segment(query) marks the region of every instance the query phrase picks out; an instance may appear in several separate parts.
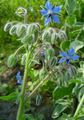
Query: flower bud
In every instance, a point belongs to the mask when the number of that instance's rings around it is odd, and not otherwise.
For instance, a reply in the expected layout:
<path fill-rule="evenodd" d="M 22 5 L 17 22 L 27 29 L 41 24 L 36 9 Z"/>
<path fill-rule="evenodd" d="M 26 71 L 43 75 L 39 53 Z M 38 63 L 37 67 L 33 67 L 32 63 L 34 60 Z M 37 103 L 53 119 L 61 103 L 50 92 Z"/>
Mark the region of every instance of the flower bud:
<path fill-rule="evenodd" d="M 18 16 L 23 17 L 27 15 L 27 10 L 25 8 L 21 7 L 20 7 L 15 11 L 17 12 L 15 12 Z"/>
<path fill-rule="evenodd" d="M 32 44 L 33 43 L 37 40 L 38 36 L 39 28 L 40 28 L 38 23 L 31 23 L 33 24 L 29 24 L 27 28 L 26 35 L 25 35 L 21 38 L 21 42 L 24 43 Z"/>
<path fill-rule="evenodd" d="M 67 39 L 67 35 L 66 35 L 65 31 L 61 30 L 59 30 L 58 35 L 60 40 L 66 40 Z"/>
<path fill-rule="evenodd" d="M 4 26 L 4 30 L 5 32 L 9 31 L 13 24 L 12 22 L 10 22 L 6 23 L 6 25 Z"/>
<path fill-rule="evenodd" d="M 13 25 L 10 29 L 9 33 L 11 34 L 9 35 L 16 35 L 17 25 Z"/>
<path fill-rule="evenodd" d="M 58 38 L 59 38 L 58 33 L 54 32 L 52 35 L 51 39 L 51 43 L 54 44 L 55 44 Z"/>
<path fill-rule="evenodd" d="M 16 33 L 18 37 L 25 35 L 27 27 L 27 25 L 20 23 L 18 24 L 17 25 Z"/>
<path fill-rule="evenodd" d="M 52 37 L 53 34 L 55 34 L 55 29 L 51 28 L 47 28 L 49 29 L 45 29 L 42 35 L 42 39 L 44 42 L 48 42 L 53 43 L 54 41 Z"/>
<path fill-rule="evenodd" d="M 21 41 L 23 44 L 27 43 L 28 44 L 32 44 L 35 40 L 35 35 L 33 34 L 31 35 L 27 35 L 22 38 Z"/>
<path fill-rule="evenodd" d="M 13 54 L 9 56 L 7 63 L 8 67 L 14 67 L 16 65 L 17 61 L 17 60 L 14 54 Z"/>
<path fill-rule="evenodd" d="M 27 32 L 25 33 L 30 34 L 34 34 L 38 33 L 40 27 L 38 23 L 31 23 L 33 24 L 29 24 L 28 27 Z"/>

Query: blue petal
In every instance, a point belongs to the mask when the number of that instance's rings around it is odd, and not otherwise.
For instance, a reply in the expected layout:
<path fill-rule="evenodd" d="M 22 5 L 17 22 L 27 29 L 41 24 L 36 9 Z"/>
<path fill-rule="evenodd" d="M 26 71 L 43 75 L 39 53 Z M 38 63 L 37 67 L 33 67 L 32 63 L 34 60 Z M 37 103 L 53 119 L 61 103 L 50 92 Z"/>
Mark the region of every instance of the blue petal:
<path fill-rule="evenodd" d="M 46 17 L 44 23 L 46 25 L 47 25 L 51 22 L 51 18 L 50 17 Z"/>
<path fill-rule="evenodd" d="M 58 16 L 54 15 L 53 14 L 52 18 L 54 22 L 59 23 L 60 23 Z"/>
<path fill-rule="evenodd" d="M 47 10 L 43 9 L 40 11 L 43 16 L 47 15 L 48 11 L 47 13 Z"/>
<path fill-rule="evenodd" d="M 59 13 L 61 10 L 61 6 L 57 6 L 52 9 L 53 13 Z"/>
<path fill-rule="evenodd" d="M 53 7 L 51 3 L 49 2 L 51 1 L 47 1 L 45 5 L 46 9 L 51 10 L 52 10 Z"/>
<path fill-rule="evenodd" d="M 17 75 L 20 75 L 20 71 L 19 72 L 18 70 Z"/>
<path fill-rule="evenodd" d="M 64 57 L 67 57 L 68 56 L 66 52 L 62 52 L 61 51 L 60 56 Z"/>
<path fill-rule="evenodd" d="M 75 60 L 79 59 L 79 56 L 77 55 L 75 55 L 71 57 L 74 61 Z"/>
<path fill-rule="evenodd" d="M 16 79 L 19 80 L 21 79 L 20 71 L 19 70 L 16 76 Z"/>
<path fill-rule="evenodd" d="M 75 54 L 75 50 L 72 48 L 69 50 L 68 51 L 69 56 L 71 56 Z"/>
<path fill-rule="evenodd" d="M 18 84 L 22 84 L 23 81 L 22 80 L 18 80 L 17 82 Z"/>
<path fill-rule="evenodd" d="M 66 61 L 66 58 L 61 58 L 58 63 L 62 63 Z"/>
<path fill-rule="evenodd" d="M 22 84 L 22 80 L 21 77 L 20 72 L 19 70 L 16 76 L 17 82 L 18 84 Z"/>

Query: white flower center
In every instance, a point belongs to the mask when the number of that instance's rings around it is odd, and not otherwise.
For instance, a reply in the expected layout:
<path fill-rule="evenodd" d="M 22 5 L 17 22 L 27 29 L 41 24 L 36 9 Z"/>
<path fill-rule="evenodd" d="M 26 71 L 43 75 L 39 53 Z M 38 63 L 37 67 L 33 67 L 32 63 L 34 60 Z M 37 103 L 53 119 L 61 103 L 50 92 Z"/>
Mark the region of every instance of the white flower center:
<path fill-rule="evenodd" d="M 49 9 L 48 14 L 52 14 L 52 11 L 50 10 Z"/>

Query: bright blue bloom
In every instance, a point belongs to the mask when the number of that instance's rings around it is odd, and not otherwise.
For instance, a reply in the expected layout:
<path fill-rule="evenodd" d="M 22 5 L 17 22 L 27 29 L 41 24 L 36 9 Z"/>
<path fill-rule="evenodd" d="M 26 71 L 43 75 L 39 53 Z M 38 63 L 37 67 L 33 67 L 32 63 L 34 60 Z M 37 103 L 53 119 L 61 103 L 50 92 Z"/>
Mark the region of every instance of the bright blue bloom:
<path fill-rule="evenodd" d="M 45 18 L 45 23 L 44 21 L 45 25 L 47 25 L 52 21 L 58 23 L 60 23 L 58 16 L 58 15 L 61 10 L 61 6 L 52 6 L 52 5 L 48 0 L 45 5 L 45 9 L 43 9 L 42 8 L 41 13 Z"/>
<path fill-rule="evenodd" d="M 69 51 L 68 49 L 68 52 L 61 52 L 60 55 L 62 57 L 59 61 L 59 63 L 62 63 L 66 61 L 67 64 L 69 64 L 71 60 L 75 60 L 74 61 L 78 59 L 79 57 L 79 56 L 75 54 L 75 52 L 73 48 L 72 47 Z"/>
<path fill-rule="evenodd" d="M 20 71 L 18 71 L 16 75 L 17 84 L 21 85 L 23 81 L 21 78 Z"/>

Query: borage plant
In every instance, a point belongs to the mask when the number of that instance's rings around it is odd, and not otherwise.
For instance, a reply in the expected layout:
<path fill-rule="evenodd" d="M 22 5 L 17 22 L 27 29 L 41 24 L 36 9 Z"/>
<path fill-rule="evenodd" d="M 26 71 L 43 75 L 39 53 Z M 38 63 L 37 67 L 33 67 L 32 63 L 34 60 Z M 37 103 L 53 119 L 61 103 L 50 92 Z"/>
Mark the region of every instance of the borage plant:
<path fill-rule="evenodd" d="M 18 103 L 19 101 L 19 107 L 17 115 L 17 120 L 24 120 L 28 119 L 37 120 L 37 119 L 42 120 L 46 119 L 47 120 L 52 119 L 63 120 L 68 119 L 72 120 L 72 118 L 75 120 L 79 119 L 83 116 L 82 111 L 81 109 L 81 114 L 78 115 L 80 109 L 83 104 L 84 100 L 84 96 L 82 91 L 80 95 L 80 91 L 84 88 L 84 85 L 79 85 L 83 83 L 82 79 L 84 78 L 84 74 L 83 73 L 83 77 L 79 77 L 79 69 L 76 69 L 80 66 L 78 64 L 79 56 L 75 53 L 84 46 L 80 47 L 77 43 L 78 41 L 81 45 L 82 43 L 83 42 L 77 40 L 80 34 L 80 32 L 74 37 L 74 41 L 70 40 L 72 39 L 68 32 L 67 34 L 66 31 L 71 26 L 68 24 L 69 23 L 62 25 L 62 30 L 61 28 L 51 27 L 50 28 L 49 23 L 53 23 L 52 26 L 56 23 L 61 23 L 59 19 L 62 10 L 62 6 L 54 6 L 49 2 L 51 1 L 47 1 L 44 8 L 40 11 L 43 16 L 45 19 L 45 26 L 46 28 L 41 30 L 39 23 L 27 23 L 27 11 L 24 7 L 19 7 L 16 12 L 17 15 L 24 18 L 25 19 L 21 22 L 13 21 L 14 22 L 9 22 L 5 25 L 4 29 L 5 31 L 9 31 L 10 35 L 16 35 L 18 36 L 18 40 L 20 41 L 22 45 L 16 50 L 16 52 L 9 56 L 8 61 L 8 66 L 11 67 L 15 66 L 19 60 L 18 60 L 19 53 L 21 57 L 21 63 L 24 69 L 24 75 L 22 79 L 22 77 L 19 70 L 16 76 L 17 82 L 20 86 L 21 91 L 18 96 L 19 96 Z M 67 13 L 71 15 L 71 11 L 74 15 L 74 8 L 70 11 L 68 7 L 67 9 L 67 4 L 69 4 L 69 0 L 66 0 L 65 9 Z M 36 107 L 31 105 L 34 104 L 41 107 L 43 106 L 42 110 L 38 109 L 36 111 Z M 84 72 L 82 68 L 80 64 L 81 73 Z M 79 93 L 79 96 L 77 96 L 76 89 Z M 22 53 L 18 52 L 23 49 Z M 78 106 L 78 101 L 80 101 L 79 105 Z M 76 42 L 77 46 L 74 46 Z M 77 76 L 79 80 L 75 80 L 77 79 Z M 47 112 L 48 109 L 49 115 Z M 73 101 L 77 101 L 76 103 Z M 73 4 L 75 4 L 74 1 Z M 35 119 L 33 117 L 34 115 Z"/>

